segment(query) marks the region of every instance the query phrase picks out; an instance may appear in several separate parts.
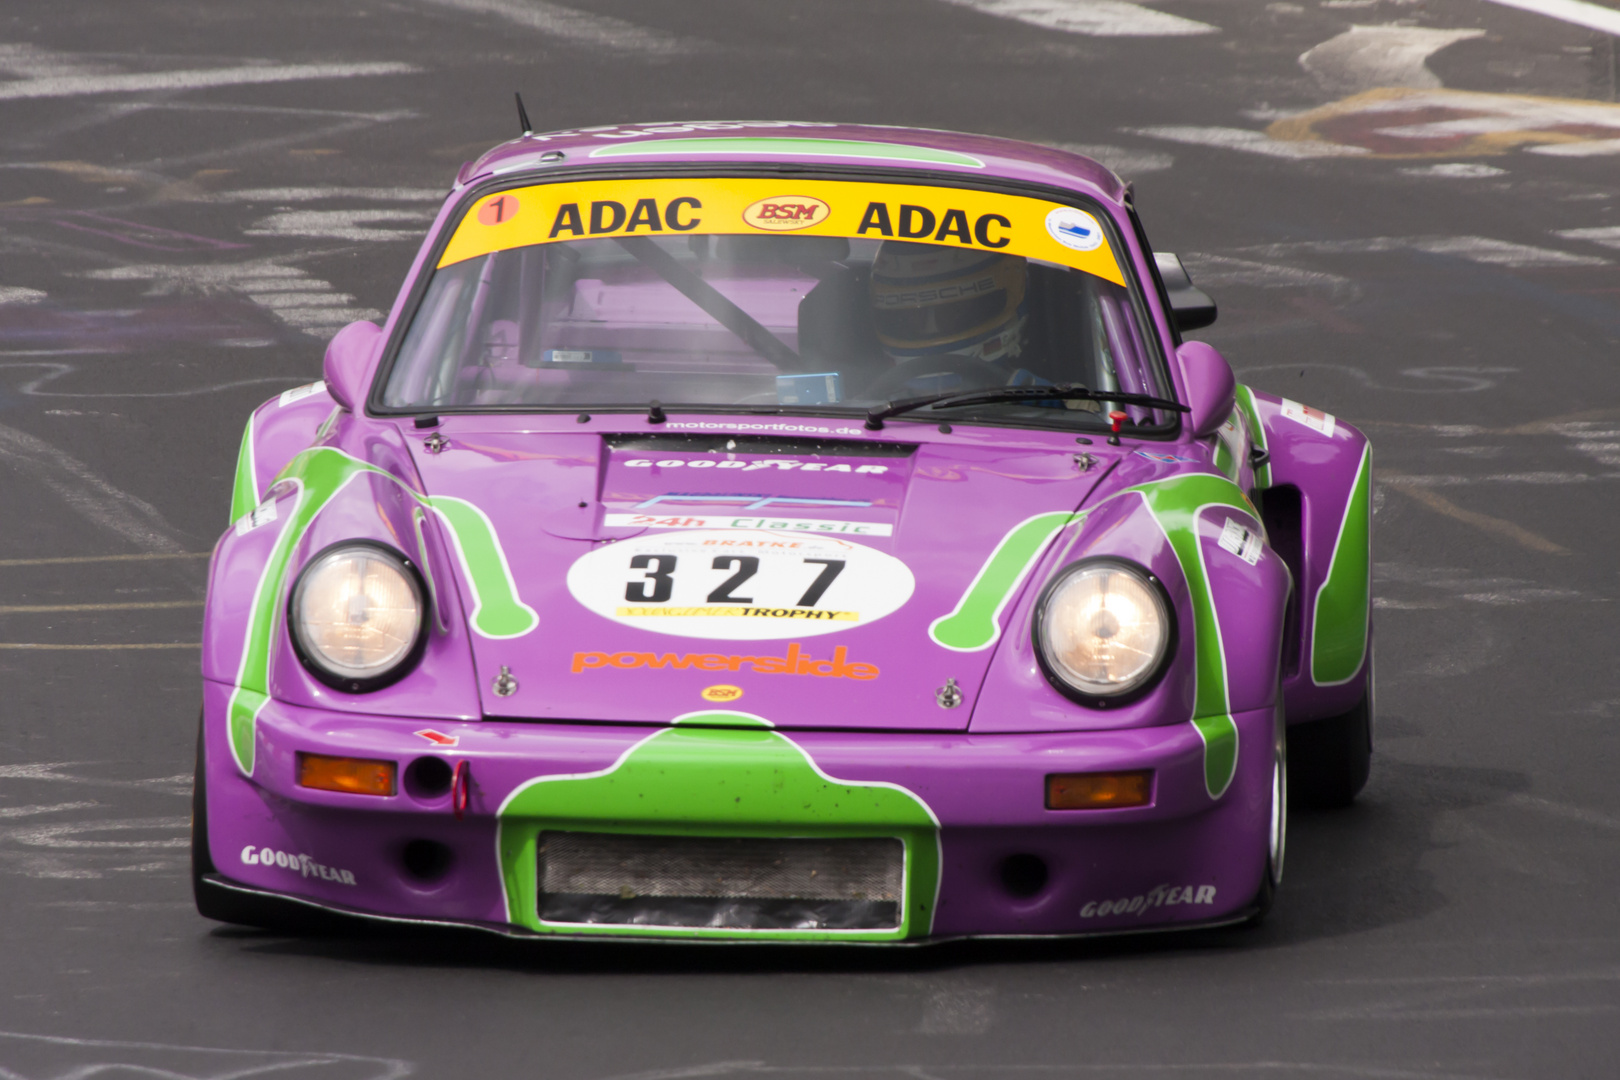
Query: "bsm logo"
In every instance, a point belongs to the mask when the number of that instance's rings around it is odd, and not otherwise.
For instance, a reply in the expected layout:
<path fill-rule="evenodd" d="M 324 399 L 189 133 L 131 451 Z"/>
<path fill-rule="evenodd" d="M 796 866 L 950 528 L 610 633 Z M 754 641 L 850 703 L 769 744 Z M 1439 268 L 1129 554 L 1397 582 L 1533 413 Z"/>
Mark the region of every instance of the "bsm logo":
<path fill-rule="evenodd" d="M 779 196 L 761 200 L 750 205 L 743 212 L 744 222 L 756 228 L 772 231 L 791 231 L 822 223 L 827 219 L 830 207 L 825 202 L 809 196 Z"/>

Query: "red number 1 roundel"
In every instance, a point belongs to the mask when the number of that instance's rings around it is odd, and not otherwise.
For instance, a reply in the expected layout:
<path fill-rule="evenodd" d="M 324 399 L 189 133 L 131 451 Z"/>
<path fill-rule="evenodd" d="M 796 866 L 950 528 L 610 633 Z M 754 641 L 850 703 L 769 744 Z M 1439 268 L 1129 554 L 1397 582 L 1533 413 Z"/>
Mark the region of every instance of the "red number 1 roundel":
<path fill-rule="evenodd" d="M 478 212 L 478 220 L 483 225 L 497 225 L 510 220 L 515 216 L 519 208 L 519 200 L 510 194 L 502 194 L 481 206 Z"/>

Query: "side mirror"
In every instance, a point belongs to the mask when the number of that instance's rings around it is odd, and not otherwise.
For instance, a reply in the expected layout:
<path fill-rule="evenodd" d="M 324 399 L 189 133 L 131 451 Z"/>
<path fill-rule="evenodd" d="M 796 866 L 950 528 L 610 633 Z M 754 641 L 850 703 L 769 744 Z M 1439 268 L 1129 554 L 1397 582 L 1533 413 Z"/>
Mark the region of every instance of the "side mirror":
<path fill-rule="evenodd" d="M 1179 330 L 1188 331 L 1207 327 L 1215 322 L 1218 314 L 1215 302 L 1210 296 L 1194 286 L 1187 270 L 1177 255 L 1157 251 L 1154 256 L 1158 272 L 1167 292 L 1172 316 Z"/>
<path fill-rule="evenodd" d="M 1212 345 L 1196 341 L 1183 343 L 1175 352 L 1190 408 L 1189 425 L 1195 437 L 1203 437 L 1215 433 L 1230 415 L 1235 405 L 1236 380 L 1230 365 Z"/>
<path fill-rule="evenodd" d="M 323 371 L 327 392 L 338 405 L 352 412 L 365 401 L 381 350 L 382 328 L 368 320 L 348 324 L 333 337 L 325 353 Z"/>

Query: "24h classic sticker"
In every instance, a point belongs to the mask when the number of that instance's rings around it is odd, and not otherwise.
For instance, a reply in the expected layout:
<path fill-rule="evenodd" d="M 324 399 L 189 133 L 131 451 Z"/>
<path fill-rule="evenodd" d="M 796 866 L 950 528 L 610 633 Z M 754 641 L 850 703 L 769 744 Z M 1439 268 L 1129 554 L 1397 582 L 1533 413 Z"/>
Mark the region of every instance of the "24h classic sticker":
<path fill-rule="evenodd" d="M 914 592 L 915 578 L 902 561 L 876 549 L 833 537 L 785 535 L 759 530 L 695 530 L 640 536 L 592 551 L 575 562 L 567 574 L 568 590 L 585 608 L 621 624 L 678 636 L 726 640 L 766 640 L 820 635 L 866 625 L 899 610 Z"/>

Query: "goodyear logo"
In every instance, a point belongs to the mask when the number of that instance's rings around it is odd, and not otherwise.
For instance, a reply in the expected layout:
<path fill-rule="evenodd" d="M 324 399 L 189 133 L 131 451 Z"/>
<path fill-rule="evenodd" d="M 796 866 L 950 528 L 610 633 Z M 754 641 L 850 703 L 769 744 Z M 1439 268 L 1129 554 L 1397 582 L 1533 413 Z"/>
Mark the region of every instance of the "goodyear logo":
<path fill-rule="evenodd" d="M 745 222 L 755 228 L 771 231 L 792 231 L 802 229 L 825 222 L 830 214 L 830 208 L 826 202 L 810 196 L 779 196 L 759 200 L 746 207 L 742 215 Z"/>

